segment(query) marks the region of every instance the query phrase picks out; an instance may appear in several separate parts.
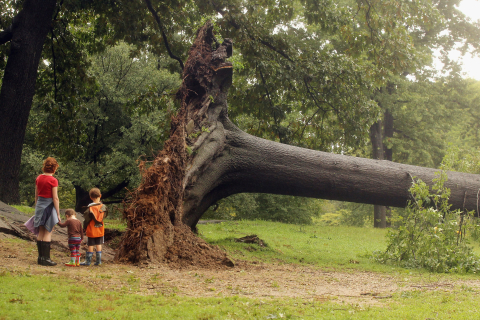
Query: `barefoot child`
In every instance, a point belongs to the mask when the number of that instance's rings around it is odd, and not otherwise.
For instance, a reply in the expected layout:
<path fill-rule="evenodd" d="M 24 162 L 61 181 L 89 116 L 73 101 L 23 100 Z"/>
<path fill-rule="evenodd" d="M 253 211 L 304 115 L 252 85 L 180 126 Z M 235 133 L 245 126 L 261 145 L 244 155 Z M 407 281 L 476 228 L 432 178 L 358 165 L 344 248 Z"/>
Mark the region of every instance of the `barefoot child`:
<path fill-rule="evenodd" d="M 84 214 L 84 224 L 83 226 L 86 231 L 86 234 L 88 238 L 88 250 L 85 261 L 80 265 L 85 266 L 90 266 L 92 260 L 94 245 L 96 248 L 96 258 L 95 265 L 101 265 L 102 245 L 104 242 L 104 224 L 103 220 L 107 217 L 107 210 L 105 205 L 100 202 L 101 196 L 100 190 L 97 188 L 92 188 L 89 192 L 90 199 L 93 201 L 88 207 Z"/>
<path fill-rule="evenodd" d="M 61 228 L 67 227 L 68 235 L 68 242 L 69 248 L 71 252 L 71 258 L 70 262 L 64 264 L 67 266 L 74 267 L 80 265 L 80 245 L 83 239 L 83 230 L 81 222 L 76 218 L 76 212 L 72 209 L 67 209 L 65 212 L 66 220 L 64 223 L 60 222 L 58 224 Z"/>

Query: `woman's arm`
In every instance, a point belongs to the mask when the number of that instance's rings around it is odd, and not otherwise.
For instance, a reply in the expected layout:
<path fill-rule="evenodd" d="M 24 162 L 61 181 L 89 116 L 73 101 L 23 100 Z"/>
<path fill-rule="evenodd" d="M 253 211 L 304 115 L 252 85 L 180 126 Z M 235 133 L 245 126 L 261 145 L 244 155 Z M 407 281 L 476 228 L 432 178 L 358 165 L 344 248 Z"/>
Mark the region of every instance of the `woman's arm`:
<path fill-rule="evenodd" d="M 35 206 L 36 208 L 36 204 L 38 199 L 38 189 L 36 185 L 35 188 Z"/>
<path fill-rule="evenodd" d="M 55 209 L 56 209 L 59 222 L 61 222 L 60 212 L 59 207 L 58 188 L 59 187 L 53 187 L 52 190 L 52 196 Z"/>

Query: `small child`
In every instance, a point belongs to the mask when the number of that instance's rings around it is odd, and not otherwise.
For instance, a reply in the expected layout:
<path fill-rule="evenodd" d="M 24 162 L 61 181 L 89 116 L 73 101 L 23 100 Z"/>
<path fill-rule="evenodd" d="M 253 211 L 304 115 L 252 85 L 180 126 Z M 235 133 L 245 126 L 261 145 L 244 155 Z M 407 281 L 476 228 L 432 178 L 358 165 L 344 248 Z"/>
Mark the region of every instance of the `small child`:
<path fill-rule="evenodd" d="M 96 247 L 96 258 L 95 265 L 101 265 L 102 245 L 104 242 L 104 225 L 103 221 L 107 215 L 107 209 L 105 205 L 100 202 L 101 196 L 100 190 L 97 188 L 93 188 L 89 191 L 89 195 L 93 203 L 89 204 L 87 209 L 84 213 L 84 223 L 83 227 L 88 238 L 88 250 L 85 261 L 80 265 L 86 266 L 90 266 L 93 256 L 93 251 L 95 245 Z"/>
<path fill-rule="evenodd" d="M 68 236 L 68 242 L 69 248 L 71 252 L 71 260 L 67 263 L 65 263 L 65 266 L 74 267 L 80 265 L 80 245 L 83 239 L 83 230 L 81 222 L 76 218 L 76 212 L 72 209 L 68 209 L 65 211 L 66 221 L 64 222 L 58 222 L 58 225 L 63 228 L 67 226 Z"/>

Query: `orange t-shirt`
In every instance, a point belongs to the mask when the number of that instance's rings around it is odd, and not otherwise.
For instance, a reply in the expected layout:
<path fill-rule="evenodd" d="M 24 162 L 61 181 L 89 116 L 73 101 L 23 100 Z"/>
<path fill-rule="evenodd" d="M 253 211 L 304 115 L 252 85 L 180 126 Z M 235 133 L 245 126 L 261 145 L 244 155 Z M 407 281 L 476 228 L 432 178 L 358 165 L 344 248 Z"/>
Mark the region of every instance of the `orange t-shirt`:
<path fill-rule="evenodd" d="M 51 198 L 53 197 L 52 190 L 53 187 L 58 187 L 58 180 L 52 176 L 42 174 L 37 177 L 36 182 L 37 192 L 38 190 L 38 196 L 45 198 Z"/>

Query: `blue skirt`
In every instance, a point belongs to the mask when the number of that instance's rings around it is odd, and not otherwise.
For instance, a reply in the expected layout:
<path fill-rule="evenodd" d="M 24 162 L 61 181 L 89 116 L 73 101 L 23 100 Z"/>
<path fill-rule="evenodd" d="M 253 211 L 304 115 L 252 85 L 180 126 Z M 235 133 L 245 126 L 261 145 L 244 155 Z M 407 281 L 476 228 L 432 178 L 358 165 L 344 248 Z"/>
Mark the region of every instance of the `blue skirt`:
<path fill-rule="evenodd" d="M 53 228 L 59 221 L 57 215 L 56 209 L 54 208 L 53 199 L 51 198 L 45 198 L 38 196 L 37 203 L 35 209 L 34 227 L 37 228 L 43 225 L 47 231 L 52 232 Z"/>

